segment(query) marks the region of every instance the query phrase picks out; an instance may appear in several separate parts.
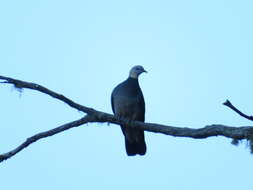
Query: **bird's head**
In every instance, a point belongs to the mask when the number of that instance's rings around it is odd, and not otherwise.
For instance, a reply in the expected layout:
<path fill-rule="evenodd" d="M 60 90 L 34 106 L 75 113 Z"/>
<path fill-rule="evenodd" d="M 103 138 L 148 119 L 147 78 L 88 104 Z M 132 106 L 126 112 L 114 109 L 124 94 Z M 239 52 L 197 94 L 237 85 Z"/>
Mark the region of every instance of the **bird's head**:
<path fill-rule="evenodd" d="M 144 72 L 147 73 L 147 71 L 142 67 L 144 66 L 138 65 L 136 66 L 135 66 L 132 68 L 131 69 L 129 75 L 129 77 L 137 79 L 140 74 Z"/>

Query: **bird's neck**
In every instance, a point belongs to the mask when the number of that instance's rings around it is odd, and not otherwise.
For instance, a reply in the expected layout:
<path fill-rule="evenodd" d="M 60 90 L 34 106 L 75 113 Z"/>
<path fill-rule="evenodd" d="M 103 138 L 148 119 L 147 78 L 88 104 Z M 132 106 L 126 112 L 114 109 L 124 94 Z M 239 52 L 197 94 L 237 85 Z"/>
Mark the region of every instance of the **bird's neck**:
<path fill-rule="evenodd" d="M 138 79 L 138 75 L 136 73 L 130 72 L 129 77 L 129 78 Z"/>
<path fill-rule="evenodd" d="M 138 76 L 137 78 L 133 78 L 129 76 L 127 80 L 130 84 L 136 85 L 139 86 Z"/>

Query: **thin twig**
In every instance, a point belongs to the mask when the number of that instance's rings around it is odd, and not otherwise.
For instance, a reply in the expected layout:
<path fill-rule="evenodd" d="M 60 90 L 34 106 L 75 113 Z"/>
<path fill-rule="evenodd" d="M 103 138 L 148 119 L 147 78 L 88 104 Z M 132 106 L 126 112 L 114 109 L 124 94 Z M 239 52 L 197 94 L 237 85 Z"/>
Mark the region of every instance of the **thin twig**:
<path fill-rule="evenodd" d="M 227 101 L 222 104 L 228 107 L 233 110 L 241 116 L 249 120 L 253 121 L 253 116 L 249 116 L 243 113 L 238 109 L 228 100 L 225 100 Z"/>

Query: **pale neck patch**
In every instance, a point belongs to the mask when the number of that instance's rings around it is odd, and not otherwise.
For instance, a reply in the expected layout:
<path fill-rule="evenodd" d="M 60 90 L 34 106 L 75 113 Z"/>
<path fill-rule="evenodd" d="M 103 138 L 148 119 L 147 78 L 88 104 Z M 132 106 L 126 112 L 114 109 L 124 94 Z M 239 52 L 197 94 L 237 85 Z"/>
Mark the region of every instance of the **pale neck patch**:
<path fill-rule="evenodd" d="M 130 72 L 129 77 L 136 79 L 138 79 L 138 74 L 135 72 Z"/>

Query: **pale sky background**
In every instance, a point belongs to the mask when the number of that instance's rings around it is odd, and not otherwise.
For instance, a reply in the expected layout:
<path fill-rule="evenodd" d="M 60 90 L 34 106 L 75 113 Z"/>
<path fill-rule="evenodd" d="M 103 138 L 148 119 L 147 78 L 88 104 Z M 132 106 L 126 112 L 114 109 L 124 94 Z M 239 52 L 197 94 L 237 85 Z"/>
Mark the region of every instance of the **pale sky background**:
<path fill-rule="evenodd" d="M 141 76 L 140 83 L 146 102 L 146 121 L 181 127 L 200 128 L 210 124 L 221 124 L 233 126 L 247 126 L 253 123 L 239 116 L 221 104 L 227 99 L 248 114 L 253 114 L 252 92 L 253 50 L 253 1 L 223 0 L 204 1 L 200 0 L 157 1 L 96 1 L 74 0 L 70 1 L 28 0 L 20 1 L 10 0 L 0 2 L 0 74 L 40 84 L 65 95 L 78 103 L 111 113 L 110 97 L 112 89 L 119 83 L 126 79 L 130 68 L 135 65 L 143 65 L 149 73 Z M 119 127 L 115 125 L 99 124 L 89 124 L 78 128 L 72 129 L 37 142 L 7 161 L 0 164 L 1 189 L 12 190 L 21 189 L 32 190 L 59 189 L 63 190 L 76 189 L 146 189 L 197 190 L 229 189 L 234 190 L 251 190 L 253 185 L 252 175 L 253 167 L 253 158 L 244 142 L 238 146 L 233 146 L 230 139 L 219 137 L 197 140 L 186 138 L 176 138 L 159 134 L 146 133 L 147 152 L 146 156 L 126 157 L 124 139 Z M 48 96 L 31 90 L 25 90 L 21 94 L 9 85 L 0 85 L 1 104 L 0 135 L 0 153 L 4 153 L 14 148 L 30 136 L 80 118 L 83 114 Z"/>

